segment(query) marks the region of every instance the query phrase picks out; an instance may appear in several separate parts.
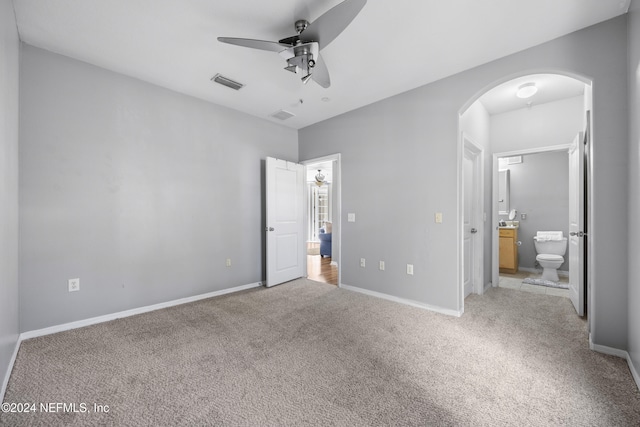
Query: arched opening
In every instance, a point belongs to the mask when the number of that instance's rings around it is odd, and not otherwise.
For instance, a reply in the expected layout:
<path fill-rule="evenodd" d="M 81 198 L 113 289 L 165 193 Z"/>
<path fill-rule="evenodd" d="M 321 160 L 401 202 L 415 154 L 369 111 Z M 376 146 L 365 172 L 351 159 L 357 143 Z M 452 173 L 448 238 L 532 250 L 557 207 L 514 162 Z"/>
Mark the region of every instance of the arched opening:
<path fill-rule="evenodd" d="M 570 73 L 538 70 L 506 77 L 486 87 L 466 103 L 459 115 L 458 183 L 459 207 L 459 286 L 460 308 L 464 308 L 464 299 L 471 293 L 482 294 L 491 287 L 504 287 L 571 298 L 579 315 L 586 314 L 588 275 L 589 255 L 587 233 L 590 218 L 588 206 L 590 184 L 592 87 L 590 79 Z M 545 231 L 562 231 L 562 238 L 558 233 L 547 235 L 566 240 L 568 244 L 561 263 L 555 262 L 552 269 L 544 256 L 540 258 L 534 236 Z M 518 97 L 517 92 L 523 88 L 535 88 L 533 95 Z M 584 181 L 576 182 L 575 174 L 582 170 L 586 177 Z M 554 277 L 550 274 L 560 271 L 557 281 L 541 282 Z M 500 255 L 509 261 L 500 266 Z"/>

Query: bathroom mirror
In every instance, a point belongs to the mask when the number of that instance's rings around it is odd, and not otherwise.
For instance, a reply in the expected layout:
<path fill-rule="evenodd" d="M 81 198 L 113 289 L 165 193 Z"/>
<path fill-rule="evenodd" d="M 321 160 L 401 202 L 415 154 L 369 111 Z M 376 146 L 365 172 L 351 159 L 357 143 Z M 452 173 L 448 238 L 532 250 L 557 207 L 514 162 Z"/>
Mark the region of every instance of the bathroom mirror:
<path fill-rule="evenodd" d="M 508 215 L 510 210 L 509 197 L 510 190 L 509 175 L 510 171 L 508 169 L 503 171 L 499 171 L 498 190 L 498 211 L 499 215 Z"/>

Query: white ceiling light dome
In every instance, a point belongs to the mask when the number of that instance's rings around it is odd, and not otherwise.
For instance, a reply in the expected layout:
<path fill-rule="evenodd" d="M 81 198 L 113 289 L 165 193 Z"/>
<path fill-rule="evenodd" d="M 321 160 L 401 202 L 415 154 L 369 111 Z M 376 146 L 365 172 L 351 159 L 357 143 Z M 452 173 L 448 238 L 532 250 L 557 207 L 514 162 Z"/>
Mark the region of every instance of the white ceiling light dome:
<path fill-rule="evenodd" d="M 517 97 L 522 99 L 526 99 L 531 97 L 537 93 L 538 89 L 535 83 L 533 82 L 528 82 L 530 83 L 526 83 L 519 86 L 517 91 L 516 94 Z"/>

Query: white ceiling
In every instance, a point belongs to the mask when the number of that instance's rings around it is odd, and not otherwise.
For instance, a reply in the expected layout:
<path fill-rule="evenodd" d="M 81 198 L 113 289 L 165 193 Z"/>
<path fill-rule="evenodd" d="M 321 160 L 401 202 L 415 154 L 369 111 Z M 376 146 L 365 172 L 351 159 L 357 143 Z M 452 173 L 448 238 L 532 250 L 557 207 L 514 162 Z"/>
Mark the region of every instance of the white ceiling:
<path fill-rule="evenodd" d="M 286 62 L 278 54 L 219 43 L 218 36 L 277 40 L 295 34 L 293 23 L 300 18 L 314 20 L 342 0 L 247 0 L 243 1 L 213 0 L 14 0 L 19 33 L 24 42 L 262 118 L 297 129 L 533 46 L 627 12 L 629 0 L 370 0 L 348 28 L 321 52 L 331 75 L 332 86 L 325 90 L 313 82 L 303 86 L 298 76 L 283 70 Z M 210 78 L 217 72 L 247 85 L 238 92 L 211 82 Z M 268 116 L 282 108 L 296 116 L 283 121 Z"/>

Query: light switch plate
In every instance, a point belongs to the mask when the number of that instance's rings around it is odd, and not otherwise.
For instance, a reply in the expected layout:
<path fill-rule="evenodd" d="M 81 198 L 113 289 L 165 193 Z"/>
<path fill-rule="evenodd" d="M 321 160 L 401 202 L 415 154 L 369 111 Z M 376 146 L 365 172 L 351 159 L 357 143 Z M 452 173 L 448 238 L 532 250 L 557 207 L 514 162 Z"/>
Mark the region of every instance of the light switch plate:
<path fill-rule="evenodd" d="M 441 212 L 436 212 L 435 215 L 435 222 L 438 223 L 442 223 L 443 221 L 443 216 Z"/>

